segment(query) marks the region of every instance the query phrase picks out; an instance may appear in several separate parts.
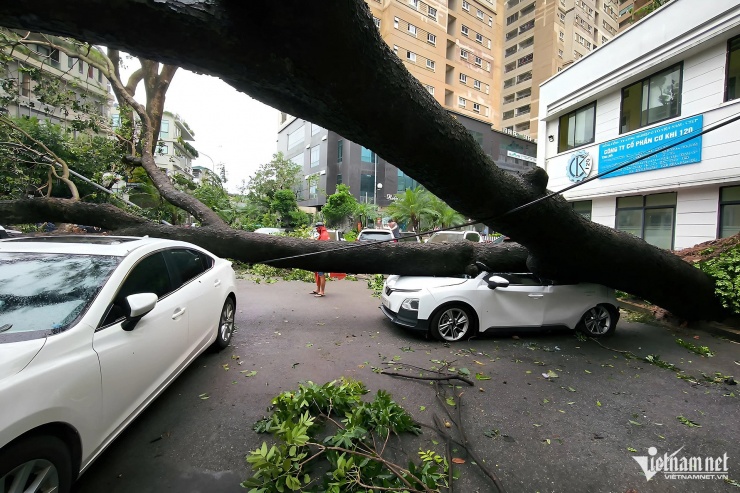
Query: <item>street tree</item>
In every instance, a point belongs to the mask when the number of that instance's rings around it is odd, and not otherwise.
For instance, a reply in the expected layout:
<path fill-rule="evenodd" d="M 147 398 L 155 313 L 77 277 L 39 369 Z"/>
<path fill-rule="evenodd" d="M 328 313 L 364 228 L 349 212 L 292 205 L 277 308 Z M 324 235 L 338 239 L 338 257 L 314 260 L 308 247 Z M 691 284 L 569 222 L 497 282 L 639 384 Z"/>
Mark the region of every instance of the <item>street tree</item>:
<path fill-rule="evenodd" d="M 359 204 L 355 197 L 351 194 L 349 186 L 341 184 L 337 186 L 335 193 L 327 197 L 326 205 L 322 209 L 322 213 L 329 227 L 339 227 L 356 214 Z"/>
<path fill-rule="evenodd" d="M 408 188 L 402 193 L 397 194 L 396 199 L 387 208 L 387 213 L 403 223 L 407 223 L 409 228 L 417 232 L 422 232 L 422 221 L 426 219 L 429 224 L 435 216 L 435 211 L 432 207 L 432 195 L 427 192 L 423 187 L 417 187 L 412 189 Z"/>
<path fill-rule="evenodd" d="M 298 0 L 262 3 L 216 0 L 207 3 L 172 0 L 79 0 L 62 4 L 51 0 L 0 2 L 0 25 L 81 38 L 148 59 L 216 76 L 258 100 L 336 132 L 346 138 L 374 150 L 462 214 L 512 238 L 522 246 L 457 245 L 448 249 L 403 242 L 357 255 L 351 249 L 319 255 L 297 257 L 272 263 L 315 270 L 417 274 L 461 273 L 474 260 L 482 260 L 498 270 L 527 269 L 552 280 L 597 282 L 635 294 L 686 318 L 719 318 L 724 312 L 715 294 L 713 279 L 669 252 L 652 246 L 637 237 L 585 220 L 558 196 L 542 200 L 548 193 L 546 172 L 541 167 L 521 177 L 511 176 L 496 166 L 459 122 L 450 116 L 405 68 L 403 63 L 383 41 L 363 0 L 315 3 L 308 12 Z M 108 207 L 55 199 L 0 202 L 0 217 L 19 222 L 63 218 L 136 234 L 156 234 L 193 241 L 221 255 L 253 262 L 264 262 L 301 253 L 333 249 L 328 243 L 272 238 L 268 241 L 229 229 L 215 214 L 193 198 L 191 203 L 163 189 L 164 198 L 193 213 L 206 227 L 196 233 L 185 228 L 167 228 Z M 152 147 L 152 121 L 148 118 L 142 149 Z M 141 162 L 152 178 L 155 165 L 150 156 L 142 154 Z M 360 60 L 349 72 L 337 59 Z M 332 56 L 317 56 L 317 47 L 332 46 Z M 112 83 L 117 95 L 122 90 Z"/>

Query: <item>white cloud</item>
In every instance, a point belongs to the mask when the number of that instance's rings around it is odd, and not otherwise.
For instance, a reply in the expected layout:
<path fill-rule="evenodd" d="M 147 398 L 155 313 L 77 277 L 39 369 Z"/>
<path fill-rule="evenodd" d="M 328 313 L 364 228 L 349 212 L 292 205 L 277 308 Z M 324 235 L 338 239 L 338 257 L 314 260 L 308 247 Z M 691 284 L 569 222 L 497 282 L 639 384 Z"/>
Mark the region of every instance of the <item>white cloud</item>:
<path fill-rule="evenodd" d="M 259 165 L 270 161 L 277 148 L 278 111 L 237 91 L 218 78 L 198 74 L 182 69 L 178 69 L 166 94 L 165 109 L 182 117 L 195 134 L 195 141 L 191 143 L 199 152 L 201 156 L 192 164 L 208 167 L 224 163 L 227 173 L 227 187 L 232 193 L 256 171 Z M 143 84 L 137 90 L 137 100 L 145 102 Z M 122 70 L 124 80 L 134 70 L 130 67 Z M 138 61 L 128 59 L 126 65 L 138 67 Z"/>

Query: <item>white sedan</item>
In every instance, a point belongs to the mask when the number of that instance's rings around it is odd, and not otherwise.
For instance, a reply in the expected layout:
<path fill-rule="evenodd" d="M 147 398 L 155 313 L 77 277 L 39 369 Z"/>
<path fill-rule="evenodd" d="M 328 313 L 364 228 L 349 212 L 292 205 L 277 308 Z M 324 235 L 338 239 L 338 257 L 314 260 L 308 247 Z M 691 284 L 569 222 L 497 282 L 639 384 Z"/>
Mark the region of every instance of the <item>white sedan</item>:
<path fill-rule="evenodd" d="M 153 238 L 93 236 L 23 237 L 0 241 L 0 417 L 0 492 L 69 492 L 73 482 L 91 463 L 197 356 L 209 347 L 226 348 L 233 334 L 235 306 L 235 275 L 231 263 L 189 243 Z"/>
<path fill-rule="evenodd" d="M 388 276 L 381 297 L 383 313 L 393 322 L 401 326 L 431 334 L 436 339 L 447 341 L 463 340 L 479 333 L 504 328 L 518 328 L 560 326 L 581 330 L 589 336 L 598 337 L 611 334 L 615 329 L 619 316 L 614 290 L 601 285 L 587 283 L 565 284 L 541 280 L 531 273 L 492 273 L 484 269 L 475 277 Z"/>

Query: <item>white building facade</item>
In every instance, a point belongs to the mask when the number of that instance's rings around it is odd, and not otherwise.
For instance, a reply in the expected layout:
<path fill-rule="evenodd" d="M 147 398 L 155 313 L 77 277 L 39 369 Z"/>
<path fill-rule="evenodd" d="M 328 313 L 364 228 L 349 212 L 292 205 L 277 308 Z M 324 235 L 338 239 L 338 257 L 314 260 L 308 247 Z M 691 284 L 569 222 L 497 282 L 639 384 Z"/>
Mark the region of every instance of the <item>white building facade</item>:
<path fill-rule="evenodd" d="M 563 194 L 574 208 L 594 221 L 616 229 L 632 233 L 659 247 L 676 250 L 740 232 L 740 120 L 691 139 L 685 140 L 740 114 L 740 0 L 702 3 L 685 0 L 674 0 L 567 69 L 543 83 L 540 88 L 538 164 L 549 173 L 549 190 L 558 191 L 634 160 L 643 155 L 679 142 L 675 147 L 569 190 Z"/>

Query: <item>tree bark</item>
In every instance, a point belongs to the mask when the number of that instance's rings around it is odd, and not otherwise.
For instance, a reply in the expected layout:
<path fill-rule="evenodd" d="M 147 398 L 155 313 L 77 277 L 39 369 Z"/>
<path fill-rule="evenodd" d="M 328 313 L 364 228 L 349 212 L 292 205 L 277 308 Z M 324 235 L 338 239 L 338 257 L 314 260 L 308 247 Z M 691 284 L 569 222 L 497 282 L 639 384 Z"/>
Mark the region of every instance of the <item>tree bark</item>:
<path fill-rule="evenodd" d="M 75 37 L 151 59 L 219 77 L 237 89 L 265 103 L 325 127 L 380 154 L 460 212 L 510 236 L 529 250 L 528 268 L 547 278 L 597 282 L 638 295 L 686 319 L 717 318 L 724 314 L 710 278 L 671 254 L 632 236 L 582 219 L 561 197 L 544 201 L 515 213 L 506 212 L 546 193 L 547 174 L 540 168 L 521 180 L 505 173 L 487 157 L 463 126 L 448 114 L 405 68 L 402 62 L 382 40 L 363 0 L 316 2 L 307 10 L 303 0 L 284 0 L 280 2 L 246 2 L 239 0 L 212 0 L 208 2 L 136 0 L 82 0 L 60 3 L 56 0 L 29 0 L 0 3 L 0 25 Z M 427 274 L 443 274 L 444 260 L 421 252 L 419 261 L 403 264 L 397 273 L 413 273 L 422 266 Z M 375 253 L 375 272 L 383 272 L 388 253 L 396 247 Z"/>

